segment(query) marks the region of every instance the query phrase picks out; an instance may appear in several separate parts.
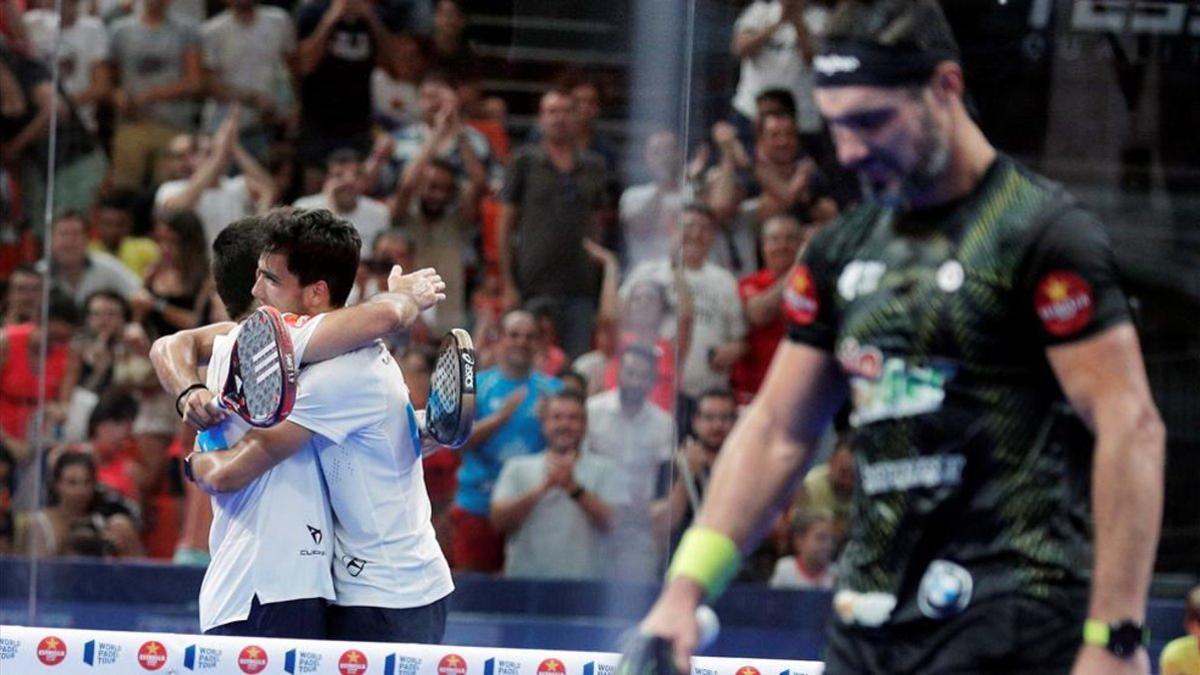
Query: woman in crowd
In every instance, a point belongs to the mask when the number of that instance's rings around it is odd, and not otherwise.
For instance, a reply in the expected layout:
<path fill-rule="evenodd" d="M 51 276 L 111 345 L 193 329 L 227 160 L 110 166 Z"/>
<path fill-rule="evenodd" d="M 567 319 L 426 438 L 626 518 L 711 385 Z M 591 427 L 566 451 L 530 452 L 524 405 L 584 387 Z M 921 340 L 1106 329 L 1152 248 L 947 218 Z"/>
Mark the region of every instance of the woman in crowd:
<path fill-rule="evenodd" d="M 90 455 L 68 451 L 60 454 L 54 463 L 51 475 L 49 505 L 25 518 L 18 517 L 17 534 L 18 548 L 39 556 L 50 557 L 72 555 L 112 555 L 118 557 L 141 555 L 141 547 L 130 509 L 118 500 L 100 491 L 97 486 L 95 464 Z"/>
<path fill-rule="evenodd" d="M 153 236 L 161 251 L 161 258 L 149 271 L 145 280 L 145 288 L 131 298 L 136 320 L 144 326 L 150 338 L 154 339 L 209 322 L 213 286 L 209 270 L 208 249 L 201 220 L 190 210 L 177 210 L 160 215 L 154 227 Z"/>

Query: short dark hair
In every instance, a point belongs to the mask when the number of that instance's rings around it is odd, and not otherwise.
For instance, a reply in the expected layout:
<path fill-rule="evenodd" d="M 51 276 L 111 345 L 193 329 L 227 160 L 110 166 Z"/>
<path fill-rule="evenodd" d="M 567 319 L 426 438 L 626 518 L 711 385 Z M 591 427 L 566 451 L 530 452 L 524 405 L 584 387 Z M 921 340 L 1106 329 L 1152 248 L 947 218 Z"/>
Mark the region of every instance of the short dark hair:
<path fill-rule="evenodd" d="M 100 399 L 93 409 L 88 421 L 87 432 L 89 437 L 93 436 L 98 426 L 102 423 L 112 421 L 133 421 L 138 413 L 138 402 L 128 394 L 117 395 L 110 393 Z"/>
<path fill-rule="evenodd" d="M 732 391 L 728 389 L 719 387 L 708 389 L 702 392 L 696 399 L 695 411 L 697 414 L 701 406 L 706 400 L 713 399 L 717 399 L 726 400 L 736 405 L 736 399 Z"/>
<path fill-rule="evenodd" d="M 362 242 L 357 230 L 347 221 L 339 218 L 326 209 L 294 209 L 288 211 L 280 210 L 264 218 L 267 225 L 267 241 L 263 252 L 286 255 L 288 271 L 297 276 L 301 285 L 305 286 L 324 280 L 329 288 L 330 304 L 335 307 L 343 307 L 355 281 Z"/>
<path fill-rule="evenodd" d="M 568 369 L 558 374 L 558 379 L 564 382 L 564 389 L 567 388 L 566 380 L 570 380 L 578 382 L 581 386 L 583 391 L 587 392 L 588 382 L 586 377 L 577 371 L 572 369 Z"/>
<path fill-rule="evenodd" d="M 439 169 L 448 173 L 453 177 L 457 176 L 457 170 L 455 166 L 446 159 L 439 157 L 435 157 L 427 162 L 427 165 Z"/>
<path fill-rule="evenodd" d="M 78 326 L 80 322 L 80 310 L 73 298 L 60 289 L 51 287 L 47 310 L 48 320 L 66 323 L 72 326 Z"/>
<path fill-rule="evenodd" d="M 51 472 L 49 489 L 50 505 L 57 505 L 60 498 L 54 486 L 61 480 L 63 475 L 68 468 L 75 465 L 83 466 L 88 472 L 94 484 L 96 480 L 96 467 L 95 462 L 91 455 L 73 450 L 69 450 L 60 454 L 54 463 Z"/>
<path fill-rule="evenodd" d="M 772 119 L 782 119 L 790 123 L 792 128 L 798 133 L 799 129 L 797 125 L 797 121 L 794 115 L 789 115 L 779 112 L 770 112 L 755 121 L 755 136 L 761 136 L 765 130 L 766 123 Z"/>
<path fill-rule="evenodd" d="M 780 88 L 770 88 L 762 91 L 755 97 L 756 103 L 761 101 L 768 100 L 776 103 L 780 105 L 786 113 L 794 119 L 797 114 L 797 107 L 795 98 L 792 92 L 786 89 Z"/>
<path fill-rule="evenodd" d="M 136 192 L 127 188 L 116 188 L 100 196 L 97 200 L 96 205 L 100 208 L 116 210 L 128 213 L 132 216 L 137 208 L 139 198 Z"/>
<path fill-rule="evenodd" d="M 77 220 L 84 228 L 86 234 L 87 224 L 87 220 L 82 212 L 76 209 L 66 209 L 55 214 L 52 220 L 51 229 L 55 229 L 61 223 L 70 220 Z"/>
<path fill-rule="evenodd" d="M 631 355 L 642 359 L 648 363 L 657 373 L 657 368 L 659 360 L 659 355 L 656 347 L 636 342 L 626 346 L 620 351 L 620 355 L 618 363 L 622 362 L 626 356 Z"/>
<path fill-rule="evenodd" d="M 433 68 L 425 72 L 420 81 L 420 85 L 431 84 L 440 84 L 453 89 L 457 84 L 457 77 L 448 70 L 440 68 Z"/>
<path fill-rule="evenodd" d="M 89 294 L 86 298 L 82 306 L 85 314 L 93 299 L 100 298 L 106 299 L 116 303 L 120 306 L 123 320 L 126 324 L 132 320 L 132 309 L 127 299 L 120 294 L 110 289 L 100 289 Z"/>
<path fill-rule="evenodd" d="M 956 60 L 961 52 L 948 22 L 937 0 L 845 0 L 837 5 L 829 19 L 825 37 L 826 41 L 860 41 L 886 47 L 911 47 L 926 51 L 953 54 Z"/>
<path fill-rule="evenodd" d="M 570 401 L 578 404 L 586 410 L 586 397 L 578 392 L 568 389 L 564 389 L 551 393 L 546 398 L 546 407 L 548 408 L 549 403 L 553 401 Z"/>
<path fill-rule="evenodd" d="M 254 299 L 252 293 L 257 276 L 258 260 L 266 245 L 267 233 L 261 217 L 249 216 L 232 222 L 219 233 L 213 243 L 212 273 L 218 295 L 225 306 L 228 315 L 236 321 L 248 313 Z"/>
<path fill-rule="evenodd" d="M 327 168 L 332 166 L 353 163 L 357 164 L 362 162 L 362 157 L 360 153 L 352 148 L 344 147 L 333 150 L 327 157 L 325 163 Z"/>
<path fill-rule="evenodd" d="M 708 205 L 698 201 L 693 201 L 686 204 L 682 207 L 680 215 L 690 212 L 705 216 L 711 223 L 717 223 L 717 218 L 715 212 Z"/>

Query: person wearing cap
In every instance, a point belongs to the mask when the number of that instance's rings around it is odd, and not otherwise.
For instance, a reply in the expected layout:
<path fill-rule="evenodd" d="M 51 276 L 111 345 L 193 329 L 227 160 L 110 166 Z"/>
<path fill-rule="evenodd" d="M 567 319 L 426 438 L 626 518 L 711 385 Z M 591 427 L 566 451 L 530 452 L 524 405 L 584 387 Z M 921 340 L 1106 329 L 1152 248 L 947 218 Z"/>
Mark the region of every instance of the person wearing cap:
<path fill-rule="evenodd" d="M 641 654 L 671 652 L 681 670 L 697 642 L 696 605 L 718 597 L 797 476 L 827 423 L 848 397 L 858 475 L 848 540 L 839 564 L 824 670 L 825 674 L 1015 672 L 1094 674 L 1147 673 L 1145 610 L 1162 512 L 1165 430 L 1150 394 L 1137 337 L 1104 228 L 1061 188 L 995 150 L 966 111 L 963 70 L 954 38 L 937 0 L 850 0 L 837 4 L 815 64 L 817 103 L 833 135 L 839 160 L 865 183 L 867 198 L 814 238 L 793 272 L 782 296 L 787 332 L 758 394 L 735 427 L 719 456 L 700 513 L 677 549 L 662 594 L 642 623 Z M 617 671 L 643 672 L 631 657 Z"/>

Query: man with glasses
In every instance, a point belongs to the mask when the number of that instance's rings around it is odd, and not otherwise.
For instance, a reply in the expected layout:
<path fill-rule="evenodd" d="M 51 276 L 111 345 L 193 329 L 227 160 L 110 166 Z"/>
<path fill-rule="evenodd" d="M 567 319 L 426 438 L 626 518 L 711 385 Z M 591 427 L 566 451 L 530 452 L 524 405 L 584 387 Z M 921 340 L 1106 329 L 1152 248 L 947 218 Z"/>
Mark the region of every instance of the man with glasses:
<path fill-rule="evenodd" d="M 503 566 L 503 537 L 492 526 L 489 519 L 492 491 L 505 459 L 541 452 L 546 445 L 535 409 L 540 399 L 561 389 L 561 381 L 533 370 L 534 349 L 540 337 L 536 320 L 529 312 L 514 309 L 502 318 L 497 366 L 480 372 L 476 384 L 476 421 L 471 435 L 464 447 L 463 464 L 458 473 L 459 491 L 452 515 L 454 529 L 453 564 L 457 569 L 497 573 Z"/>

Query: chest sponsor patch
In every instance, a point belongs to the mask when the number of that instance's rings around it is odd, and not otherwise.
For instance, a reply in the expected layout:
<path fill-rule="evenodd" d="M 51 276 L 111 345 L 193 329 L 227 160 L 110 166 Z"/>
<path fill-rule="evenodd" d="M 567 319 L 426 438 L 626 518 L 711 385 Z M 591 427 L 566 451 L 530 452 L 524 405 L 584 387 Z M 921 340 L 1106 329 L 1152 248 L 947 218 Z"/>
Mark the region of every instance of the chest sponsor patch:
<path fill-rule="evenodd" d="M 805 326 L 811 324 L 816 318 L 819 307 L 817 294 L 810 270 L 807 265 L 797 265 L 792 272 L 783 293 L 782 299 L 784 312 L 789 319 L 798 325 Z"/>
<path fill-rule="evenodd" d="M 1052 335 L 1058 337 L 1070 336 L 1085 328 L 1093 316 L 1094 302 L 1093 289 L 1087 281 L 1074 272 L 1058 270 L 1049 273 L 1042 277 L 1036 287 L 1034 301 L 1036 313 L 1046 330 Z"/>

